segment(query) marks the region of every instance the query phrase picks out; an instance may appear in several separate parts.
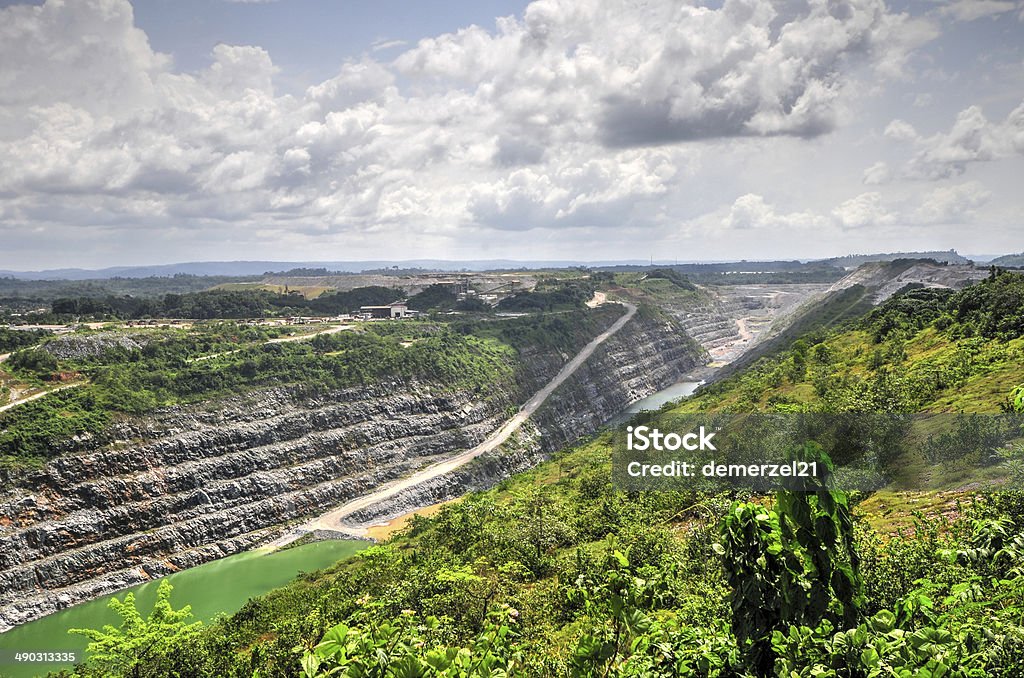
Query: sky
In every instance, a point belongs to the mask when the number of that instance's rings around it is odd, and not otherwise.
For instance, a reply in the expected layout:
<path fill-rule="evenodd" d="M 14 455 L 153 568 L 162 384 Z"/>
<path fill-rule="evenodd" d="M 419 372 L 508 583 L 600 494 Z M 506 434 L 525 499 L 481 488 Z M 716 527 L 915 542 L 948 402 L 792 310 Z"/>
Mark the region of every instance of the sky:
<path fill-rule="evenodd" d="M 969 255 L 1024 251 L 1024 3 L 1020 0 L 713 0 L 574 0 L 422 2 L 411 0 L 59 0 L 0 2 L 0 269 L 22 270 L 221 260 L 332 261 L 378 259 L 662 260 L 789 259 L 894 251 L 955 249 Z"/>

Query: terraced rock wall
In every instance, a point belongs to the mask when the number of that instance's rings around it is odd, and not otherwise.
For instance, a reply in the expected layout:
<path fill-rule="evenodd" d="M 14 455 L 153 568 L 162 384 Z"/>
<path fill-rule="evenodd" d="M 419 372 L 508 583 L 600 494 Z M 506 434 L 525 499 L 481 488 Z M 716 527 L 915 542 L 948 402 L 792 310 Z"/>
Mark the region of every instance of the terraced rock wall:
<path fill-rule="evenodd" d="M 67 443 L 68 451 L 39 470 L 15 479 L 16 488 L 0 494 L 0 630 L 97 596 L 260 545 L 278 535 L 286 522 L 322 513 L 391 480 L 478 444 L 525 400 L 523 391 L 537 391 L 572 356 L 529 350 L 523 353 L 519 384 L 482 393 L 446 390 L 427 383 L 384 383 L 311 397 L 283 388 L 241 395 L 218 403 L 169 410 L 116 428 L 113 443 L 101 445 L 86 439 Z M 400 514 L 405 506 L 430 503 L 431 491 L 445 498 L 487 485 L 538 462 L 548 452 L 589 433 L 628 404 L 676 381 L 701 359 L 698 348 L 673 323 L 637 316 L 554 394 L 522 437 L 517 452 L 478 460 L 459 475 L 442 479 L 444 488 L 426 489 L 380 511 Z"/>

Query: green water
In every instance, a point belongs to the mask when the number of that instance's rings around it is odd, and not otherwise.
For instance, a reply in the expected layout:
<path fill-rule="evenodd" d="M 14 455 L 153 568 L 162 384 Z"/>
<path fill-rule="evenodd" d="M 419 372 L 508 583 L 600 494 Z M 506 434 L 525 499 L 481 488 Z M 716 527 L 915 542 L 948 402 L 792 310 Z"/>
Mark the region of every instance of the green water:
<path fill-rule="evenodd" d="M 168 577 L 174 588 L 171 595 L 171 605 L 176 609 L 190 603 L 195 618 L 207 622 L 220 613 L 231 613 L 238 610 L 250 598 L 286 584 L 300 572 L 319 569 L 350 556 L 369 544 L 363 541 L 327 540 L 271 553 L 256 551 L 242 553 L 173 574 Z M 106 624 L 117 624 L 120 618 L 106 606 L 112 596 L 122 597 L 129 592 L 134 592 L 139 610 L 146 616 L 151 611 L 159 582 L 152 581 L 123 591 L 75 606 L 21 626 L 0 635 L 0 675 L 12 678 L 28 678 L 71 666 L 67 664 L 42 664 L 22 665 L 11 663 L 10 651 L 76 651 L 81 658 L 88 640 L 82 636 L 67 634 L 69 628 L 98 628 Z"/>
<path fill-rule="evenodd" d="M 616 426 L 627 421 L 640 412 L 657 410 L 666 403 L 691 396 L 704 382 L 683 381 L 672 385 L 660 391 L 633 403 L 608 422 L 607 426 Z"/>

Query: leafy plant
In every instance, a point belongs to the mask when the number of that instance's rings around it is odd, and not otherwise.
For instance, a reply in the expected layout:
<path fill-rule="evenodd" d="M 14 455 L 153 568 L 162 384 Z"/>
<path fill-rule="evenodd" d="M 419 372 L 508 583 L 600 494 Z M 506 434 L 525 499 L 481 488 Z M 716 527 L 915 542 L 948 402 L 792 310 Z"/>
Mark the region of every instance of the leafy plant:
<path fill-rule="evenodd" d="M 795 625 L 818 626 L 824 619 L 845 629 L 855 625 L 862 597 L 857 556 L 853 546 L 853 523 L 847 498 L 843 493 L 828 490 L 824 479 L 818 479 L 806 492 L 782 491 L 776 493 L 776 510 L 770 510 L 754 502 L 736 503 L 723 519 L 721 529 L 722 542 L 717 549 L 722 557 L 726 578 L 731 587 L 732 629 L 749 669 L 757 675 L 767 675 L 774 663 L 773 635 Z M 828 456 L 813 442 L 793 454 L 798 460 L 818 460 L 825 468 L 832 468 Z"/>
<path fill-rule="evenodd" d="M 168 602 L 173 586 L 165 579 L 160 582 L 153 611 L 144 619 L 136 608 L 134 594 L 128 593 L 123 600 L 111 599 L 109 605 L 122 619 L 120 626 L 107 625 L 100 629 L 70 629 L 70 633 L 86 636 L 90 641 L 86 649 L 89 664 L 107 676 L 132 677 L 170 675 L 159 671 L 174 665 L 175 657 L 200 631 L 203 622 L 187 623 L 192 613 L 189 605 L 175 611 Z"/>
<path fill-rule="evenodd" d="M 363 630 L 341 623 L 328 630 L 319 643 L 311 649 L 297 647 L 293 650 L 302 655 L 301 664 L 304 678 L 317 678 L 337 675 L 364 678 L 389 678 L 462 677 L 501 678 L 513 675 L 521 657 L 511 647 L 515 634 L 516 610 L 507 608 L 492 612 L 484 629 L 470 645 L 462 647 L 445 645 L 439 639 L 439 621 L 433 616 L 420 621 L 412 610 L 405 610 L 398 618 L 375 625 L 370 630 Z"/>

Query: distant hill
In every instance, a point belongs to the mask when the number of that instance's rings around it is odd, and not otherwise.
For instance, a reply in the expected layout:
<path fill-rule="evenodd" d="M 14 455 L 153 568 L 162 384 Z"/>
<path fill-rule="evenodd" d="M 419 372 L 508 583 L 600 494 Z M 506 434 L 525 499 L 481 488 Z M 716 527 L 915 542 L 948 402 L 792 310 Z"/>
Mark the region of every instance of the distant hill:
<path fill-rule="evenodd" d="M 271 273 L 290 272 L 297 276 L 308 270 L 308 275 L 359 273 L 367 272 L 378 273 L 477 271 L 568 268 L 581 266 L 619 272 L 645 270 L 653 265 L 672 268 L 687 275 L 718 274 L 817 273 L 834 268 L 850 270 L 868 262 L 886 262 L 901 259 L 932 259 L 941 263 L 960 264 L 971 262 L 951 249 L 947 251 L 897 253 L 861 254 L 811 261 L 789 260 L 763 261 L 684 261 L 669 263 L 663 261 L 635 260 L 600 261 L 562 260 L 525 260 L 487 259 L 462 261 L 434 259 L 338 261 L 230 261 L 186 262 L 170 264 L 108 267 L 99 269 L 65 268 L 30 271 L 0 270 L 0 279 L 69 281 L 171 277 L 176 275 L 253 277 Z M 1001 257 L 992 262 L 1004 266 L 1024 265 L 999 261 L 1008 257 Z M 1011 255 L 1020 261 L 1024 255 Z"/>
<path fill-rule="evenodd" d="M 961 264 L 970 264 L 970 260 L 960 255 L 954 250 L 942 251 L 907 252 L 871 254 L 867 255 L 858 254 L 822 260 L 823 262 L 831 265 L 848 269 L 856 268 L 866 263 L 877 262 L 889 262 L 901 259 L 931 259 L 940 263 Z"/>
<path fill-rule="evenodd" d="M 296 270 L 325 270 L 336 273 L 359 273 L 364 271 L 385 272 L 392 269 L 416 269 L 422 271 L 471 271 L 517 269 L 560 268 L 579 266 L 634 265 L 645 262 L 633 261 L 603 262 L 559 261 L 472 260 L 462 261 L 423 259 L 398 261 L 375 260 L 338 262 L 310 261 L 289 262 L 273 261 L 232 261 L 196 262 L 143 266 L 124 266 L 95 269 L 66 268 L 35 271 L 0 270 L 0 278 L 7 277 L 23 280 L 92 280 L 116 278 L 134 278 L 167 277 L 181 274 L 199 276 L 260 276 L 266 273 Z"/>
<path fill-rule="evenodd" d="M 1024 253 L 1014 254 L 1002 256 L 991 260 L 989 264 L 997 266 L 1008 267 L 1024 267 Z"/>
<path fill-rule="evenodd" d="M 690 262 L 668 264 L 655 264 L 658 268 L 669 269 L 685 274 L 794 272 L 803 271 L 822 267 L 822 262 L 806 262 L 798 260 L 738 260 L 736 261 Z M 599 266 L 601 269 L 616 272 L 637 272 L 651 269 L 652 265 L 648 261 L 638 263 L 619 263 L 612 265 Z"/>

